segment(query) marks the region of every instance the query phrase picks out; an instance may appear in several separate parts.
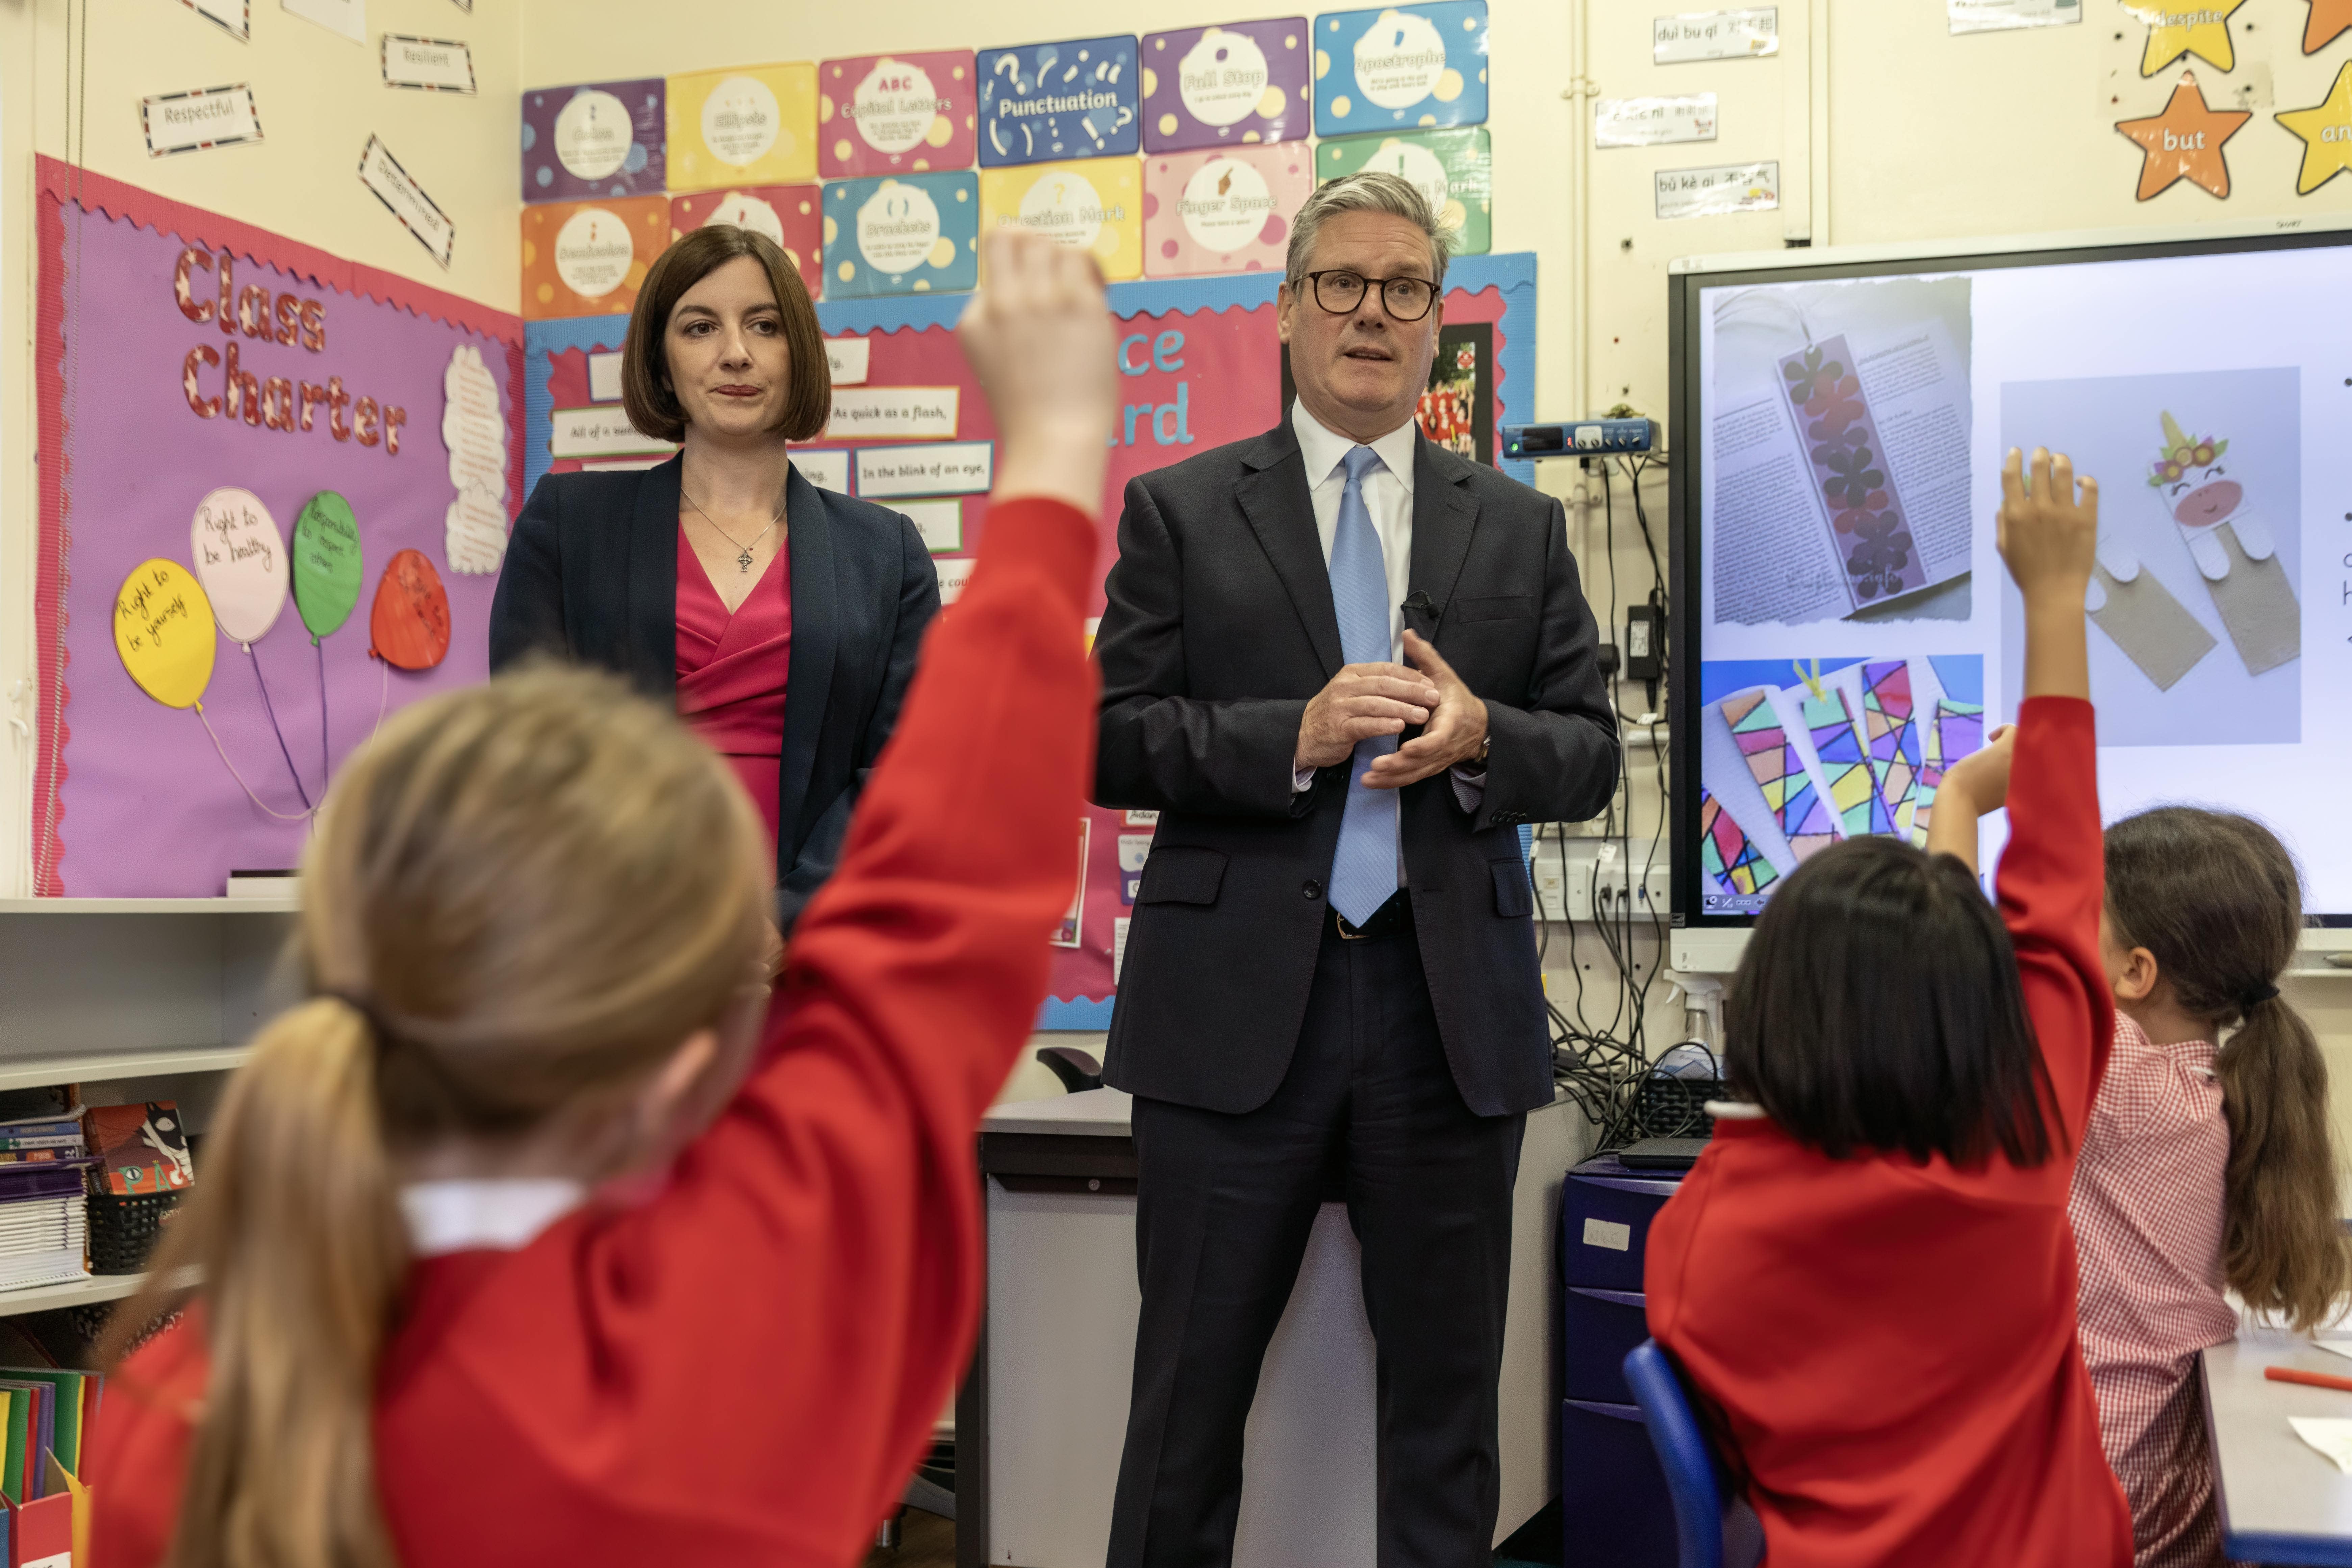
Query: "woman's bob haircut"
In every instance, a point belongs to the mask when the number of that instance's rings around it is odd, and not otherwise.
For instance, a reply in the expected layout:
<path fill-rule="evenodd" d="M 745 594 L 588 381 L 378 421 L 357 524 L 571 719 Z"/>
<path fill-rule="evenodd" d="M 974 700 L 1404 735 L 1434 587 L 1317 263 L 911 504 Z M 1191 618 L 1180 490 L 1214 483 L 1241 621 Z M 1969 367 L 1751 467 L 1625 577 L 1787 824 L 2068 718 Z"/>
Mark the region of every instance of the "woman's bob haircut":
<path fill-rule="evenodd" d="M 751 258 L 765 268 L 782 317 L 783 338 L 789 352 L 791 385 L 776 431 L 787 439 L 806 440 L 820 433 L 830 419 L 831 397 L 829 365 L 814 308 L 795 267 L 775 243 L 761 234 L 730 225 L 712 224 L 687 234 L 670 246 L 650 267 L 632 312 L 623 350 L 622 384 L 624 407 L 632 425 L 642 434 L 667 442 L 682 441 L 688 422 L 672 385 L 666 351 L 667 327 L 680 298 L 712 271 L 738 258 Z"/>
<path fill-rule="evenodd" d="M 1756 1101 L 1788 1134 L 1833 1158 L 1898 1152 L 1920 1163 L 1937 1153 L 1958 1167 L 1979 1165 L 1997 1150 L 2018 1166 L 2040 1165 L 2053 1153 L 2046 1070 L 2025 1008 L 2014 951 L 2006 929 L 1963 863 L 1885 837 L 1855 837 L 1813 854 L 1784 882 L 1759 917 L 1727 1001 L 1725 1068 L 1734 1090 Z"/>

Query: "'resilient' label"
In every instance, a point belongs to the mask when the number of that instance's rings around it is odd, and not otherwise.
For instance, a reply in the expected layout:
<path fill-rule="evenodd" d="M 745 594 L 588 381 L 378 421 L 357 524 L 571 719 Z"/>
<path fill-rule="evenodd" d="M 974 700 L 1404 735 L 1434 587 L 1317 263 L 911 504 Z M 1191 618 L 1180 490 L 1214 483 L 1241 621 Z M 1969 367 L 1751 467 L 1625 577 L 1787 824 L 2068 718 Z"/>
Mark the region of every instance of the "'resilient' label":
<path fill-rule="evenodd" d="M 1067 247 L 1084 249 L 1094 246 L 1107 219 L 1125 215 L 1107 211 L 1094 184 L 1076 174 L 1060 171 L 1040 177 L 1024 195 L 1017 214 L 1020 226 Z"/>
<path fill-rule="evenodd" d="M 886 58 L 877 61 L 856 89 L 846 108 L 863 141 L 877 151 L 894 155 L 909 152 L 926 140 L 940 111 L 939 99 L 929 74 L 919 66 Z"/>
<path fill-rule="evenodd" d="M 942 240 L 940 215 L 929 193 L 920 186 L 887 179 L 859 209 L 856 219 L 858 247 L 866 261 L 879 273 L 902 275 L 927 262 Z"/>
<path fill-rule="evenodd" d="M 1228 158 L 1216 158 L 1202 165 L 1188 181 L 1179 203 L 1179 216 L 1195 242 L 1209 249 L 1226 253 L 1242 247 L 1261 232 L 1276 204 L 1263 174 L 1253 165 Z"/>
<path fill-rule="evenodd" d="M 781 125 L 781 110 L 772 89 L 755 78 L 738 76 L 722 79 L 705 101 L 701 115 L 703 142 L 715 157 L 740 167 L 753 164 L 775 145 Z"/>
<path fill-rule="evenodd" d="M 583 180 L 600 180 L 622 169 L 634 136 L 629 113 L 617 96 L 593 89 L 575 94 L 557 114 L 553 130 L 554 150 L 565 171 Z"/>
<path fill-rule="evenodd" d="M 1269 66 L 1257 42 L 1250 35 L 1209 27 L 1180 63 L 1178 86 L 1181 99 L 1189 113 L 1206 126 L 1228 126 L 1238 122 L 1258 110 L 1269 87 Z"/>
<path fill-rule="evenodd" d="M 634 246 L 627 224 L 608 210 L 591 206 L 576 211 L 556 234 L 553 258 L 558 276 L 574 293 L 588 299 L 600 298 L 622 284 L 634 260 Z"/>
<path fill-rule="evenodd" d="M 769 201 L 737 191 L 729 191 L 718 202 L 704 221 L 704 227 L 713 224 L 728 224 L 763 235 L 782 249 L 785 244 L 782 218 Z"/>
<path fill-rule="evenodd" d="M 1410 108 L 1434 91 L 1447 66 L 1444 42 L 1433 22 L 1421 16 L 1386 11 L 1354 46 L 1354 75 L 1365 100 L 1379 107 L 1392 110 Z"/>

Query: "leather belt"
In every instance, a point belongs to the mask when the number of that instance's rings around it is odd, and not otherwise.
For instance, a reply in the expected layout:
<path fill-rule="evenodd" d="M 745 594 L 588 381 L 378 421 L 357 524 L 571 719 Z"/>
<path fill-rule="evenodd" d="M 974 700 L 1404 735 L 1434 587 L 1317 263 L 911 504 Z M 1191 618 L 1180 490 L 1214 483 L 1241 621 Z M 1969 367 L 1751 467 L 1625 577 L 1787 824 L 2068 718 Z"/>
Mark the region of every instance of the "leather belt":
<path fill-rule="evenodd" d="M 1402 934 L 1412 931 L 1412 905 L 1409 894 L 1402 889 L 1386 901 L 1360 926 L 1351 924 L 1334 909 L 1329 909 L 1327 917 L 1330 929 L 1342 941 L 1363 941 Z"/>

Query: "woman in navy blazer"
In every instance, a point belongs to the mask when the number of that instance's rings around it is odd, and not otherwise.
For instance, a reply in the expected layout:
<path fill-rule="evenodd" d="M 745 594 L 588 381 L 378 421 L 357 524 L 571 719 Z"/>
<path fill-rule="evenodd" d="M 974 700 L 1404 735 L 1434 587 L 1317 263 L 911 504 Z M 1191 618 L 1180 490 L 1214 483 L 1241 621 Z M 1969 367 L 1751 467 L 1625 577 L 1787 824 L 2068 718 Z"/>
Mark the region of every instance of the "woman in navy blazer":
<path fill-rule="evenodd" d="M 735 764 L 776 835 L 778 922 L 785 931 L 833 868 L 856 795 L 894 726 L 925 629 L 940 605 L 936 572 L 919 535 L 902 514 L 814 487 L 789 461 L 785 442 L 817 435 L 830 416 L 831 386 L 822 334 L 799 274 L 770 239 L 751 231 L 717 224 L 682 237 L 649 269 L 628 329 L 623 365 L 624 405 L 640 432 L 684 443 L 680 455 L 650 469 L 545 475 L 514 527 L 490 618 L 489 663 L 493 673 L 537 653 L 608 668 L 667 701 Z"/>

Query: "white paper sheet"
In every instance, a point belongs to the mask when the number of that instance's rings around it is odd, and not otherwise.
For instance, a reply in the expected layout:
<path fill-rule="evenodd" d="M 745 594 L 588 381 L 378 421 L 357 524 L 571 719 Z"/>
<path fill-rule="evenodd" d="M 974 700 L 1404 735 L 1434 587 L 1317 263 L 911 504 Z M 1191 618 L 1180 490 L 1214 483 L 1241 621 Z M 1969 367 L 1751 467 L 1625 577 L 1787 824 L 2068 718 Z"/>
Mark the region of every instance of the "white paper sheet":
<path fill-rule="evenodd" d="M 2302 1440 L 2337 1466 L 2344 1474 L 2352 1475 L 2352 1419 L 2339 1418 L 2288 1417 L 2290 1425 Z"/>

